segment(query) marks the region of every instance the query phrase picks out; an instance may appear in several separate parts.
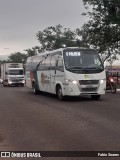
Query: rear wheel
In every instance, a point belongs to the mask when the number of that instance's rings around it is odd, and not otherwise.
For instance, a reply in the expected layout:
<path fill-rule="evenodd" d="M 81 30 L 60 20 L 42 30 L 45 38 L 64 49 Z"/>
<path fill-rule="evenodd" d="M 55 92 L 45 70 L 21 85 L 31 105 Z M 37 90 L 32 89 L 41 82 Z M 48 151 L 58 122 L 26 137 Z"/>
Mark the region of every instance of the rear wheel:
<path fill-rule="evenodd" d="M 99 100 L 101 96 L 102 95 L 91 95 L 91 98 L 94 100 Z"/>
<path fill-rule="evenodd" d="M 56 95 L 57 93 L 57 98 L 62 101 L 63 99 L 64 101 L 64 96 L 63 95 L 61 86 L 59 86 L 61 85 L 57 86 Z"/>
<path fill-rule="evenodd" d="M 38 95 L 39 94 L 39 90 L 36 89 L 35 82 L 33 85 L 33 91 L 34 95 Z"/>

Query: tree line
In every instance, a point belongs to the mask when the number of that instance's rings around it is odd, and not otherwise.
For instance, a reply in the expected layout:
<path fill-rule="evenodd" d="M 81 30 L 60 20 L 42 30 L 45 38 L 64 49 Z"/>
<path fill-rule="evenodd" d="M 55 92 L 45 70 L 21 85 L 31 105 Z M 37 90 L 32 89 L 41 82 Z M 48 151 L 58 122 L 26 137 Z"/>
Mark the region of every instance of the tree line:
<path fill-rule="evenodd" d="M 102 55 L 106 56 L 106 60 L 110 63 L 114 63 L 112 62 L 117 59 L 119 54 L 120 54 L 120 0 L 83 0 L 84 5 L 86 9 L 86 12 L 81 14 L 84 16 L 89 16 L 89 21 L 85 23 L 84 24 L 81 28 L 78 28 L 74 30 L 72 30 L 69 28 L 65 28 L 61 25 L 59 24 L 55 26 L 51 26 L 41 31 L 38 31 L 36 34 L 37 39 L 39 43 L 39 46 L 37 46 L 24 50 L 28 53 L 27 54 L 19 52 L 13 53 L 9 56 L 7 61 L 14 62 L 21 62 L 25 63 L 27 58 L 27 57 L 37 55 L 35 54 L 41 53 L 47 50 L 52 50 L 60 48 L 65 46 L 68 47 L 83 47 L 92 48 L 96 49 L 98 53 L 102 56 Z"/>

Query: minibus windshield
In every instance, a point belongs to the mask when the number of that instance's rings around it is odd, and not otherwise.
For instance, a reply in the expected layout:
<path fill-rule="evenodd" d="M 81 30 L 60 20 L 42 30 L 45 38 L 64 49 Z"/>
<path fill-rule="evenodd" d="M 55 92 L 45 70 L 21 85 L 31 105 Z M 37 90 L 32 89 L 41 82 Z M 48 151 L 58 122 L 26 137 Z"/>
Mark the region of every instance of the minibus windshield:
<path fill-rule="evenodd" d="M 99 56 L 95 50 L 90 50 L 90 49 L 88 50 L 72 50 L 64 51 L 63 56 L 64 54 L 64 60 L 65 68 L 68 70 L 73 71 L 78 70 L 82 70 L 95 71 L 93 70 L 102 71 L 104 68 L 102 62 Z"/>

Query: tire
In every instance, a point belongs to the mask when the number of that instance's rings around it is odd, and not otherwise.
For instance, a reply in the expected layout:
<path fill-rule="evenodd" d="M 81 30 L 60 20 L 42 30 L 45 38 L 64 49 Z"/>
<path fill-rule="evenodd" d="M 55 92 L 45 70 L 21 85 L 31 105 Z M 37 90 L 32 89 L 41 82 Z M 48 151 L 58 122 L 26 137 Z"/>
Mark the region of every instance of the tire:
<path fill-rule="evenodd" d="M 62 89 L 60 85 L 59 85 L 56 90 L 56 94 L 58 99 L 62 101 L 63 101 L 65 97 L 64 97 L 62 93 Z"/>
<path fill-rule="evenodd" d="M 102 95 L 91 95 L 91 98 L 94 100 L 99 100 L 101 96 Z"/>
<path fill-rule="evenodd" d="M 4 80 L 3 83 L 4 88 L 6 85 Z"/>
<path fill-rule="evenodd" d="M 3 87 L 5 87 L 6 86 L 3 82 Z"/>
<path fill-rule="evenodd" d="M 116 85 L 113 83 L 111 83 L 111 91 L 112 93 L 116 93 Z"/>
<path fill-rule="evenodd" d="M 39 90 L 36 89 L 35 84 L 33 84 L 33 91 L 34 95 L 38 95 L 39 94 Z"/>
<path fill-rule="evenodd" d="M 24 84 L 20 85 L 23 87 L 24 87 Z"/>

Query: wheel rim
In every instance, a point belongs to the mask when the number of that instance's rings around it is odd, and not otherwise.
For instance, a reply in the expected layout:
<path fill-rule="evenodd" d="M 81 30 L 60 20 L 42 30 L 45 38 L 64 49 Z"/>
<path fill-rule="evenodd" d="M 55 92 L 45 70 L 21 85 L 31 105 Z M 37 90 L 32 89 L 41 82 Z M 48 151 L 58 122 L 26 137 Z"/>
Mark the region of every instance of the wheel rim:
<path fill-rule="evenodd" d="M 58 90 L 58 99 L 62 99 L 63 97 L 62 93 L 62 89 L 60 87 Z"/>
<path fill-rule="evenodd" d="M 114 93 L 116 92 L 116 88 L 114 84 L 112 84 L 111 87 L 111 92 Z"/>

